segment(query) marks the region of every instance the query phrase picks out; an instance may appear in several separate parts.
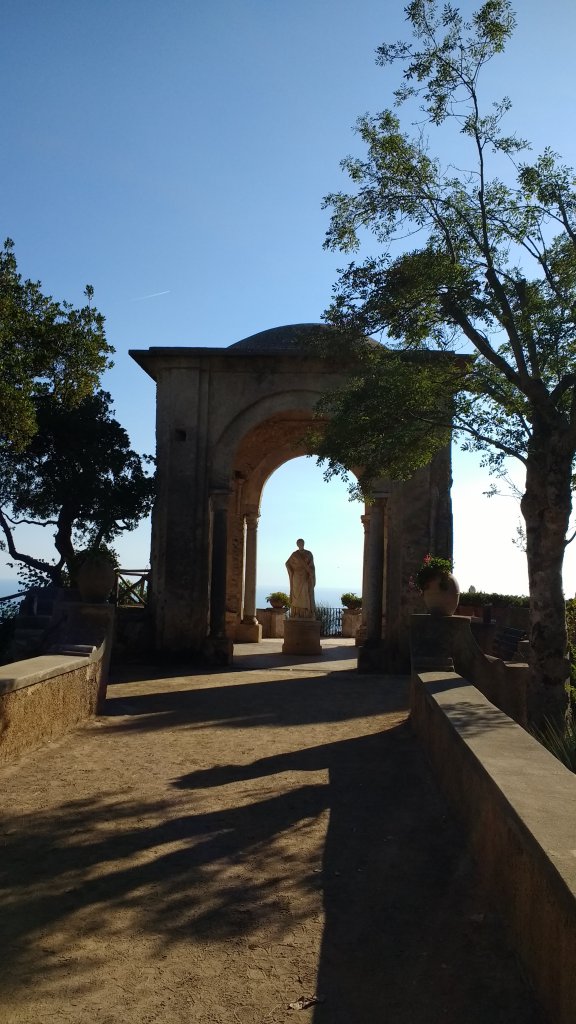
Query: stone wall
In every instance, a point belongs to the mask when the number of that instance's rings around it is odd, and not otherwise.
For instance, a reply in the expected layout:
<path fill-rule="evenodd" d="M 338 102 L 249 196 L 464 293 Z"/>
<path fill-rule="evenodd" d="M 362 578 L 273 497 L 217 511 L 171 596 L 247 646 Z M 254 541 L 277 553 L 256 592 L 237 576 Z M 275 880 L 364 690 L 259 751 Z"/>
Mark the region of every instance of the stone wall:
<path fill-rule="evenodd" d="M 5 764 L 27 752 L 56 739 L 96 714 L 104 700 L 106 687 L 104 645 L 88 658 L 62 654 L 45 655 L 0 667 L 0 764 Z"/>
<path fill-rule="evenodd" d="M 412 676 L 412 724 L 426 751 L 442 789 L 455 810 L 466 825 L 479 870 L 510 933 L 510 937 L 530 975 L 540 1001 L 555 1024 L 574 1024 L 576 1003 L 576 865 L 573 806 L 576 800 L 576 778 L 532 737 L 486 699 L 470 682 L 453 672 L 421 671 Z"/>

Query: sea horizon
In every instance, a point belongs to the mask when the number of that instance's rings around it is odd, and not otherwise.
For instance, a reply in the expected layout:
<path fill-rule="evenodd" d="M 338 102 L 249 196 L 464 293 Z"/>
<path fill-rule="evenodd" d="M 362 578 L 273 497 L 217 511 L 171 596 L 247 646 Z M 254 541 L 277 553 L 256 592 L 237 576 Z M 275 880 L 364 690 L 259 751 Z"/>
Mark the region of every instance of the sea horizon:
<path fill-rule="evenodd" d="M 315 599 L 317 604 L 322 604 L 331 607 L 341 607 L 341 594 L 349 591 L 360 593 L 359 589 L 344 587 L 316 587 L 315 592 Z M 0 598 L 6 597 L 13 594 L 23 594 L 27 588 L 16 579 L 2 578 L 0 582 Z M 285 588 L 281 586 L 268 585 L 258 585 L 256 591 L 256 608 L 264 608 L 268 606 L 266 598 L 268 594 L 275 590 L 283 590 L 288 591 L 288 587 Z"/>

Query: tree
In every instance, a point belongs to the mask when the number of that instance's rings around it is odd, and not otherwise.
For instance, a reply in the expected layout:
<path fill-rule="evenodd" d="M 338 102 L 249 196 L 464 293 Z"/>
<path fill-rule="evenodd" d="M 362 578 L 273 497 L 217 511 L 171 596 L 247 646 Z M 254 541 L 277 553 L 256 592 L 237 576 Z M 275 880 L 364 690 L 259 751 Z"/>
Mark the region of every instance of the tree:
<path fill-rule="evenodd" d="M 154 460 L 149 456 L 140 456 L 131 449 L 128 434 L 112 415 L 110 394 L 99 390 L 70 409 L 60 404 L 52 395 L 42 394 L 35 401 L 35 419 L 38 429 L 22 452 L 0 447 L 0 524 L 10 556 L 23 565 L 61 586 L 64 571 L 74 578 L 78 547 L 94 549 L 109 543 L 124 530 L 132 530 L 151 510 L 154 494 L 154 479 L 145 469 Z M 15 539 L 15 529 L 23 523 L 55 527 L 54 542 L 58 558 L 53 563 L 19 551 Z"/>
<path fill-rule="evenodd" d="M 446 442 L 448 397 L 454 391 L 454 365 L 449 355 L 459 349 L 474 354 L 458 371 L 462 378 L 452 406 L 454 427 L 465 448 L 482 451 L 485 463 L 497 471 L 508 455 L 522 462 L 527 473 L 521 508 L 525 523 L 530 596 L 532 670 L 549 695 L 560 692 L 567 677 L 565 613 L 561 570 L 571 506 L 573 462 L 576 450 L 576 177 L 550 148 L 530 163 L 526 161 L 527 142 L 502 130 L 511 102 L 505 98 L 483 111 L 479 89 L 485 66 L 504 49 L 516 23 L 508 0 L 486 0 L 467 23 L 456 7 L 427 0 L 413 0 L 405 9 L 414 40 L 382 45 L 377 52 L 381 65 L 398 64 L 403 72 L 395 103 L 419 108 L 420 123 L 403 131 L 399 118 L 390 110 L 358 119 L 357 129 L 366 149 L 366 157 L 343 160 L 354 190 L 327 196 L 324 203 L 332 210 L 325 246 L 346 252 L 358 249 L 363 231 L 372 232 L 382 252 L 342 270 L 326 318 L 355 349 L 359 371 L 350 388 L 324 400 L 324 410 L 333 414 L 321 454 L 329 459 L 329 473 L 361 462 L 367 449 L 371 456 L 368 471 L 400 475 L 429 460 L 431 450 Z M 405 393 L 416 416 L 420 399 L 425 396 L 419 423 L 412 422 L 409 436 L 401 423 L 397 447 L 381 443 Z M 441 147 L 450 128 L 454 129 L 460 167 L 444 166 L 440 157 L 432 155 L 427 134 L 437 132 Z M 354 389 L 361 395 L 359 432 L 346 423 L 347 433 L 362 437 L 356 453 L 350 441 L 343 455 L 341 443 Z M 433 368 L 416 381 L 410 355 L 426 349 L 435 352 Z M 383 333 L 387 346 L 361 345 L 357 337 Z"/>
<path fill-rule="evenodd" d="M 7 239 L 0 251 L 0 446 L 22 450 L 37 429 L 35 402 L 36 397 L 48 395 L 67 408 L 71 408 L 94 390 L 103 371 L 111 365 L 108 356 L 114 350 L 104 339 L 104 317 L 91 306 L 93 289 L 87 285 L 85 292 L 87 304 L 77 310 L 68 302 L 60 303 L 42 293 L 40 283 L 22 279 L 18 271 L 11 240 Z"/>

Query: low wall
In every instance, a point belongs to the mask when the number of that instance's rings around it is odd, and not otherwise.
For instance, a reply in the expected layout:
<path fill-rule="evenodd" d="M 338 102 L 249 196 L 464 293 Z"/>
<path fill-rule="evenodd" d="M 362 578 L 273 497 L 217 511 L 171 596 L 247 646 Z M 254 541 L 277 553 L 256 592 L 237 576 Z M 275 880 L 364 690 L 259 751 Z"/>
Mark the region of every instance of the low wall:
<path fill-rule="evenodd" d="M 508 627 L 529 631 L 530 626 L 529 611 L 528 607 L 513 605 L 504 606 L 496 605 L 490 605 L 490 618 L 498 630 Z M 469 594 L 460 595 L 460 602 L 455 614 L 470 617 L 476 617 L 482 620 L 484 615 L 484 606 L 468 601 Z"/>
<path fill-rule="evenodd" d="M 284 609 L 279 609 L 265 608 L 263 609 L 257 609 L 256 616 L 258 621 L 262 627 L 262 639 L 271 639 L 284 638 L 284 626 L 286 618 L 286 613 Z"/>
<path fill-rule="evenodd" d="M 520 725 L 527 726 L 538 715 L 537 696 L 531 692 L 529 667 L 523 663 L 508 663 L 484 653 L 473 636 L 470 619 L 462 616 L 449 616 L 413 615 L 411 621 L 411 652 L 412 666 L 416 669 L 453 669 L 466 678 L 473 679 L 476 686 L 484 696 Z"/>
<path fill-rule="evenodd" d="M 524 730 L 503 713 L 465 679 L 451 671 L 415 671 L 412 677 L 412 724 L 429 757 L 442 790 L 467 827 L 478 867 L 508 928 L 513 943 L 525 965 L 541 1003 L 555 1024 L 573 1024 L 576 1017 L 576 832 L 573 809 L 576 801 L 576 777 Z"/>
<path fill-rule="evenodd" d="M 114 621 L 114 608 L 104 605 L 79 605 L 70 612 L 68 620 L 68 640 L 62 638 L 59 651 L 0 666 L 0 765 L 61 736 L 71 729 L 98 713 L 104 703 Z"/>

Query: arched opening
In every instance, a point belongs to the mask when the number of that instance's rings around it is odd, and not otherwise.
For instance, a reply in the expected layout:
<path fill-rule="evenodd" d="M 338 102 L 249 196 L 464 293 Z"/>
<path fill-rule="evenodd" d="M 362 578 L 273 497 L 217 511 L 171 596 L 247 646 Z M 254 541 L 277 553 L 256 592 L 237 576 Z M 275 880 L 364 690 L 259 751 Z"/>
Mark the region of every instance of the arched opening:
<path fill-rule="evenodd" d="M 339 479 L 324 481 L 322 471 L 313 458 L 297 457 L 286 462 L 273 473 L 264 486 L 260 510 L 257 565 L 257 608 L 265 607 L 267 593 L 274 590 L 288 591 L 288 581 L 285 563 L 298 537 L 303 537 L 314 555 L 316 570 L 316 601 L 332 607 L 339 606 L 342 593 L 349 591 L 361 594 L 364 536 L 361 518 L 365 507 L 358 501 L 350 502 L 346 485 Z"/>
<path fill-rule="evenodd" d="M 150 600 L 155 650 L 168 655 L 207 654 L 223 664 L 230 660 L 237 627 L 242 627 L 245 642 L 257 631 L 256 606 L 258 529 L 263 489 L 276 470 L 308 452 L 304 439 L 320 395 L 340 386 L 352 368 L 328 357 L 312 354 L 298 339 L 316 325 L 291 325 L 267 331 L 223 349 L 191 348 L 156 348 L 131 354 L 157 383 L 157 439 L 158 493 L 153 517 Z M 393 671 L 407 663 L 408 620 L 414 605 L 406 583 L 426 550 L 451 552 L 450 453 L 448 448 L 403 484 L 378 480 L 373 501 L 365 511 L 338 500 L 334 504 L 352 516 L 356 524 L 362 514 L 364 553 L 362 569 L 363 612 L 363 662 L 381 672 L 384 666 Z M 301 514 L 281 532 L 274 523 L 274 543 L 278 545 L 278 578 L 297 537 L 303 535 L 319 562 L 320 585 L 325 585 L 323 546 L 334 516 L 332 504 L 316 541 L 310 510 L 315 500 L 307 494 Z M 347 574 L 330 578 L 335 590 L 360 589 L 358 575 L 350 580 L 341 557 L 350 548 L 352 532 L 339 528 L 325 572 Z M 333 483 L 324 492 L 332 503 Z M 295 506 L 295 493 L 282 504 Z"/>

